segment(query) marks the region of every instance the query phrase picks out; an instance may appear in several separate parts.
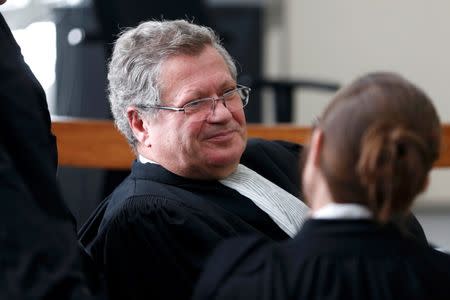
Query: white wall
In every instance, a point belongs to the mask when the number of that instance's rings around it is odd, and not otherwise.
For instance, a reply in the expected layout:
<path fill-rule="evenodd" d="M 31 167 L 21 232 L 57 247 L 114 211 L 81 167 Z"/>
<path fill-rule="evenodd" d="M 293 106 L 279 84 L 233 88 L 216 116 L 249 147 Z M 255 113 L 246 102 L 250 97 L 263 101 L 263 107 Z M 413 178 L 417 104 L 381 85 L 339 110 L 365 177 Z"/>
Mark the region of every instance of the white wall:
<path fill-rule="evenodd" d="M 318 78 L 326 80 L 335 80 L 343 84 L 368 71 L 382 70 L 397 71 L 424 89 L 432 97 L 443 122 L 450 123 L 450 1 L 442 0 L 427 1 L 419 0 L 282 0 L 283 39 L 278 51 L 284 54 L 268 56 L 267 61 L 278 61 L 283 67 L 283 75 L 292 78 Z M 320 113 L 332 95 L 326 93 L 322 94 L 304 92 L 299 95 L 296 104 L 296 124 L 308 125 L 313 118 Z M 430 202 L 450 206 L 450 171 L 433 171 L 430 190 L 423 196 Z"/>
<path fill-rule="evenodd" d="M 365 72 L 382 69 L 397 71 L 424 88 L 434 100 L 443 121 L 450 122 L 450 107 L 447 103 L 450 97 L 450 14 L 450 1 L 442 0 L 429 1 L 421 0 L 344 0 L 334 1 L 312 0 L 286 0 L 285 5 L 286 26 L 290 34 L 290 66 L 289 75 L 294 76 L 309 76 L 336 79 L 344 83 Z"/>

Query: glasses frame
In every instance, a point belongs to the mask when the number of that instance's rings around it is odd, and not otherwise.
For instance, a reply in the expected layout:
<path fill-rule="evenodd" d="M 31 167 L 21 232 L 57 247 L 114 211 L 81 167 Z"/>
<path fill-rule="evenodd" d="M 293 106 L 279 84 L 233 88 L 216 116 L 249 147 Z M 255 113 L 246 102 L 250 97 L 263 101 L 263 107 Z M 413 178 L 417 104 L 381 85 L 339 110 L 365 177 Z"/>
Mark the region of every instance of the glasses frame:
<path fill-rule="evenodd" d="M 251 88 L 243 85 L 238 84 L 237 87 L 225 93 L 221 96 L 217 97 L 208 97 L 192 100 L 185 104 L 181 107 L 168 106 L 152 105 L 139 105 L 138 108 L 149 109 L 147 108 L 180 112 L 184 112 L 187 117 L 186 110 L 186 106 L 189 106 L 195 103 L 207 101 L 212 101 L 211 111 L 214 111 L 215 107 L 217 101 L 222 100 L 224 106 L 228 108 L 225 99 L 227 96 L 237 92 L 244 91 L 247 93 L 245 99 L 240 96 L 243 103 L 242 109 L 248 104 Z"/>

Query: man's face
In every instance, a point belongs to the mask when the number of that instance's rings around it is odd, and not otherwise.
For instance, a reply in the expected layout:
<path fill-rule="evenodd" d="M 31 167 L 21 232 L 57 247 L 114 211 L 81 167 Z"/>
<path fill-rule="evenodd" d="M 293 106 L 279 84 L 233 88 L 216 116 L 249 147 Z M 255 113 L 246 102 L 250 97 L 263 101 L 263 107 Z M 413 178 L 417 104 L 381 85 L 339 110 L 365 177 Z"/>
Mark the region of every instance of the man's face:
<path fill-rule="evenodd" d="M 245 148 L 247 139 L 245 115 L 243 109 L 231 112 L 224 106 L 222 102 L 218 100 L 214 112 L 205 120 L 198 121 L 182 112 L 159 110 L 155 118 L 148 120 L 149 126 L 150 147 L 147 153 L 149 157 L 159 163 L 168 170 L 184 177 L 200 179 L 217 179 L 225 177 L 234 171 Z M 193 100 L 208 97 L 217 97 L 236 87 L 236 83 L 230 73 L 224 60 L 214 48 L 208 46 L 199 54 L 194 56 L 188 55 L 181 55 L 170 58 L 162 65 L 160 81 L 163 85 L 161 97 L 162 101 L 161 105 L 168 106 L 180 107 Z"/>

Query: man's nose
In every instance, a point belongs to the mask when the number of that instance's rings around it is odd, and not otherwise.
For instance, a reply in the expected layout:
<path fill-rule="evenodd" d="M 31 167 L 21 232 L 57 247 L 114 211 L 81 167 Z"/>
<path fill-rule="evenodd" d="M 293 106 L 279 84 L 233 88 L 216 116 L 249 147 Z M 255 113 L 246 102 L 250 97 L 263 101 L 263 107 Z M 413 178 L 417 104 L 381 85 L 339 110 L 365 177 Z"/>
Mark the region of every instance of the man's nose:
<path fill-rule="evenodd" d="M 212 110 L 208 118 L 208 121 L 219 122 L 224 120 L 228 120 L 232 115 L 228 108 L 227 109 L 226 103 L 223 97 L 218 97 L 214 99 L 214 103 L 212 109 Z"/>

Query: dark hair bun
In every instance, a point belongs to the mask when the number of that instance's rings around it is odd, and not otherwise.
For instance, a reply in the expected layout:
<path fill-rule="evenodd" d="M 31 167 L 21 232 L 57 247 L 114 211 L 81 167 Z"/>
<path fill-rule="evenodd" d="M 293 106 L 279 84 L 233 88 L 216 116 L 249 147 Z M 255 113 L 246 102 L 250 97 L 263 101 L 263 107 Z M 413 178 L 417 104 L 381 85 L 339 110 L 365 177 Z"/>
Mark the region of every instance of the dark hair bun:
<path fill-rule="evenodd" d="M 357 172 L 361 185 L 366 188 L 369 208 L 374 212 L 376 218 L 381 221 L 387 221 L 391 215 L 405 211 L 411 204 L 414 198 L 424 188 L 429 161 L 427 144 L 423 138 L 397 121 L 379 120 L 367 129 L 361 141 L 360 157 L 357 166 Z"/>

